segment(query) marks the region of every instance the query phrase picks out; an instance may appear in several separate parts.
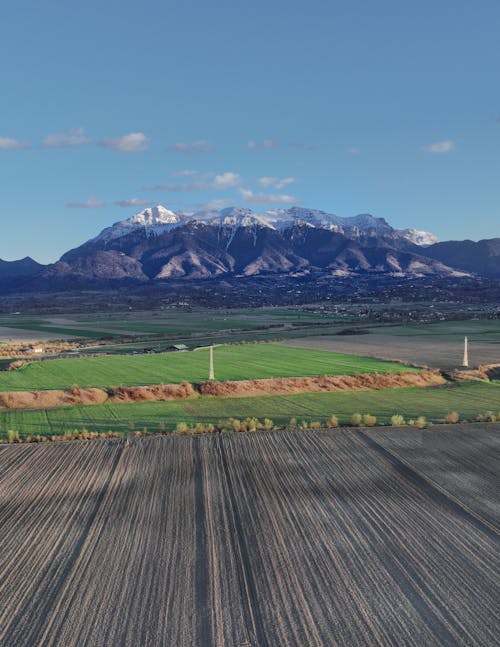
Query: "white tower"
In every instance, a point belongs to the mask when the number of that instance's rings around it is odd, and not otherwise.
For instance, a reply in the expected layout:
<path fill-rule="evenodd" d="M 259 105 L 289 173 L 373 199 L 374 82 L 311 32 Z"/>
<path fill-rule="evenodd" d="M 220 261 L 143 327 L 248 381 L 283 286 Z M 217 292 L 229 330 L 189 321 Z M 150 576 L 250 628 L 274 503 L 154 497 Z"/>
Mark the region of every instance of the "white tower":
<path fill-rule="evenodd" d="M 213 345 L 211 345 L 209 351 L 210 356 L 209 361 L 209 380 L 213 381 L 214 380 L 215 380 L 214 370 L 213 351 Z"/>
<path fill-rule="evenodd" d="M 468 339 L 466 336 L 464 339 L 464 348 L 463 363 L 463 367 L 469 367 L 469 363 L 468 346 Z"/>

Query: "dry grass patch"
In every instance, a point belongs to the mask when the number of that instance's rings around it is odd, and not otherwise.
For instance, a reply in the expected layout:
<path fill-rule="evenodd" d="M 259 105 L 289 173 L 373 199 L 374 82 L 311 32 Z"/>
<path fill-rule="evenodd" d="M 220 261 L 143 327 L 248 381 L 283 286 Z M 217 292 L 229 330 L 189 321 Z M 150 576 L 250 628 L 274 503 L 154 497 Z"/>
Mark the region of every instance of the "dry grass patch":
<path fill-rule="evenodd" d="M 379 389 L 414 386 L 421 387 L 438 386 L 446 383 L 438 370 L 423 370 L 419 372 L 405 372 L 397 373 L 349 375 L 339 376 L 326 375 L 317 377 L 302 377 L 276 378 L 220 382 L 202 382 L 198 387 L 200 394 L 204 396 L 231 397 L 277 394 L 312 392 L 325 392 Z"/>
<path fill-rule="evenodd" d="M 190 398 L 198 395 L 192 384 L 188 382 L 183 382 L 179 384 L 165 384 L 149 386 L 125 387 L 111 387 L 107 389 L 107 394 L 110 402 L 133 402 L 156 401 L 164 401 Z"/>
<path fill-rule="evenodd" d="M 105 391 L 95 388 L 81 388 L 74 386 L 67 390 L 38 391 L 26 392 L 10 392 L 0 393 L 0 409 L 49 409 L 63 406 L 86 405 L 95 405 L 104 403 L 108 397 Z"/>

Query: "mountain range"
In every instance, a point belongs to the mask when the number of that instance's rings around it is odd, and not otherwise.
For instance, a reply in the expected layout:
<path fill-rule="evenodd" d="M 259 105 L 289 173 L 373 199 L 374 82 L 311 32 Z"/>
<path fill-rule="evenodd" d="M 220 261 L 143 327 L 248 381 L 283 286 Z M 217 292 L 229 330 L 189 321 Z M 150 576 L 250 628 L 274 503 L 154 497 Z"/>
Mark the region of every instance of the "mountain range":
<path fill-rule="evenodd" d="M 55 263 L 44 266 L 29 258 L 10 262 L 0 260 L 0 286 L 17 286 L 21 289 L 62 289 L 87 285 L 107 286 L 125 282 L 147 283 L 177 279 L 207 279 L 219 277 L 279 275 L 300 276 L 320 274 L 335 277 L 384 274 L 405 277 L 450 277 L 473 276 L 500 278 L 500 238 L 478 241 L 458 241 L 440 242 L 430 233 L 412 229 L 395 230 L 385 219 L 366 214 L 345 218 L 317 210 L 295 207 L 255 213 L 249 209 L 232 208 L 194 212 L 175 212 L 157 205 L 104 229 L 100 234 L 66 253 Z"/>

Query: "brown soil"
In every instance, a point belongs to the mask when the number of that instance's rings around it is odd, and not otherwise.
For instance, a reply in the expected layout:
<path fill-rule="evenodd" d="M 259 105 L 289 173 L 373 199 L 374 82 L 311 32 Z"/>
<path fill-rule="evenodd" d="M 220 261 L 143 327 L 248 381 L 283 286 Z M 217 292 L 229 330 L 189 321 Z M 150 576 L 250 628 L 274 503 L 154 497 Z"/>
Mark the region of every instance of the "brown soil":
<path fill-rule="evenodd" d="M 61 406 L 100 404 L 107 400 L 107 393 L 101 389 L 95 388 L 66 390 L 55 390 L 24 392 L 8 392 L 0 393 L 0 409 L 4 408 L 13 409 L 44 409 L 53 408 Z"/>
<path fill-rule="evenodd" d="M 112 387 L 107 389 L 109 401 L 114 402 L 132 402 L 155 401 L 163 401 L 190 398 L 198 395 L 192 384 L 185 382 L 178 384 L 157 385 L 149 386 L 127 387 Z"/>
<path fill-rule="evenodd" d="M 490 364 L 488 365 L 482 365 L 477 368 L 472 370 L 468 369 L 458 369 L 452 372 L 452 378 L 455 380 L 478 380 L 489 381 L 493 379 L 498 379 L 500 376 L 500 364 Z"/>
<path fill-rule="evenodd" d="M 499 438 L 488 425 L 444 430 L 440 432 L 397 429 L 390 432 L 331 431 L 171 436 L 114 440 L 0 447 L 0 573 L 0 646 L 128 647 L 166 645 L 178 647 L 312 647 L 348 645 L 421 647 L 425 645 L 498 646 L 498 528 L 497 464 Z"/>
<path fill-rule="evenodd" d="M 106 389 L 73 387 L 68 390 L 46 390 L 26 392 L 8 392 L 0 393 L 0 409 L 45 409 L 63 406 L 101 404 L 106 401 L 113 402 L 133 402 L 177 400 L 199 396 L 238 397 L 291 393 L 378 389 L 414 386 L 423 387 L 443 385 L 445 381 L 438 370 L 424 370 L 419 372 L 406 372 L 382 374 L 365 374 L 346 376 L 295 377 L 219 382 L 208 382 L 195 385 L 185 382 L 178 384 L 126 387 L 110 387 Z"/>
<path fill-rule="evenodd" d="M 340 376 L 333 376 L 278 378 L 221 382 L 207 382 L 199 385 L 199 390 L 202 396 L 233 397 L 239 397 L 272 394 L 281 394 L 307 392 L 314 392 L 379 389 L 413 386 L 424 387 L 441 385 L 446 382 L 438 370 L 425 370 L 418 372 L 407 372 L 380 374 L 367 374 Z"/>

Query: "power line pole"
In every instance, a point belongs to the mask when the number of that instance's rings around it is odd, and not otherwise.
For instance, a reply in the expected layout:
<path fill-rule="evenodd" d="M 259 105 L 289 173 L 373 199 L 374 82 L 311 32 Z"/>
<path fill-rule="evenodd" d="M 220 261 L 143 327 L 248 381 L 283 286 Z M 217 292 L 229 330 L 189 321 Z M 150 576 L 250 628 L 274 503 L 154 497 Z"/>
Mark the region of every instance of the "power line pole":
<path fill-rule="evenodd" d="M 213 345 L 211 345 L 209 351 L 210 351 L 209 366 L 209 380 L 211 381 L 215 380 L 214 370 L 213 349 Z"/>
<path fill-rule="evenodd" d="M 464 348 L 463 363 L 463 367 L 469 368 L 468 342 L 468 338 L 466 336 L 464 339 Z"/>

